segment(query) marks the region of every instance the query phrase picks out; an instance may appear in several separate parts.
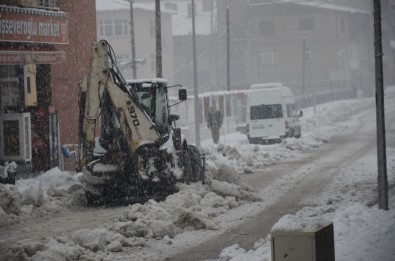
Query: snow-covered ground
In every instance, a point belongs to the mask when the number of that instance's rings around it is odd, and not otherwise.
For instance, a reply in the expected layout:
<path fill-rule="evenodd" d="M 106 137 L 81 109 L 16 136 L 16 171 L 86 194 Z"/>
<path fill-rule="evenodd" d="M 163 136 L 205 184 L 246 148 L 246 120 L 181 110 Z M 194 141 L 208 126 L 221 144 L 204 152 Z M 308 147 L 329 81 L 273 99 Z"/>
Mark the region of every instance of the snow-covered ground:
<path fill-rule="evenodd" d="M 207 184 L 179 185 L 180 191 L 170 196 L 163 202 L 150 201 L 143 205 L 137 204 L 126 207 L 110 222 L 103 223 L 92 229 L 83 228 L 63 234 L 53 234 L 48 231 L 46 238 L 38 238 L 28 234 L 15 240 L 4 236 L 8 226 L 29 221 L 43 222 L 39 218 L 46 216 L 69 215 L 71 207 L 83 210 L 83 193 L 79 184 L 79 174 L 72 174 L 55 168 L 34 179 L 16 181 L 16 186 L 0 185 L 0 260 L 11 260 L 17 257 L 21 260 L 163 260 L 163 256 L 181 251 L 186 247 L 196 245 L 214 236 L 254 215 L 268 204 L 273 195 L 271 190 L 257 190 L 243 182 L 243 176 L 259 170 L 287 161 L 303 161 L 310 149 L 319 147 L 330 141 L 335 134 L 350 132 L 358 124 L 360 115 L 366 115 L 366 121 L 373 131 L 375 122 L 374 103 L 373 99 L 359 99 L 361 100 L 340 101 L 318 106 L 315 115 L 312 108 L 305 110 L 302 120 L 302 139 L 287 139 L 280 144 L 263 146 L 249 144 L 245 135 L 235 133 L 221 138 L 220 145 L 215 145 L 209 140 L 201 143 L 207 159 Z M 298 227 L 305 228 L 326 220 L 334 223 L 336 260 L 395 260 L 395 251 L 391 244 L 395 239 L 395 195 L 394 191 L 395 149 L 389 147 L 387 156 L 390 203 L 390 211 L 377 210 L 377 162 L 374 151 L 343 170 L 339 175 L 326 189 L 319 198 L 310 199 L 309 206 L 302 209 L 293 215 L 286 215 L 275 225 L 274 229 Z M 271 260 L 270 235 L 263 235 L 262 239 L 257 242 L 252 250 L 245 250 L 236 245 L 223 249 L 220 260 Z M 290 187 L 302 176 L 289 179 L 285 176 L 279 180 L 283 188 Z M 349 120 L 343 121 L 347 115 L 355 115 Z"/>

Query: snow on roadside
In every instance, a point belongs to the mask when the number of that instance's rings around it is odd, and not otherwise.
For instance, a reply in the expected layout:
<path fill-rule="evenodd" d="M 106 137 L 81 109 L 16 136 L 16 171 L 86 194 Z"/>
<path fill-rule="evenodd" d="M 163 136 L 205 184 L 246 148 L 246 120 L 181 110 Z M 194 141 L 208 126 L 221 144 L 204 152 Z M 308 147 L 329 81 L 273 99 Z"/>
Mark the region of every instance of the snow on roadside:
<path fill-rule="evenodd" d="M 369 155 L 360 159 L 350 166 L 343 170 L 339 176 L 319 198 L 310 202 L 313 206 L 305 207 L 293 215 L 285 215 L 273 226 L 272 231 L 283 230 L 293 230 L 300 231 L 312 229 L 321 222 L 334 222 L 335 250 L 336 260 L 364 260 L 368 261 L 393 260 L 395 253 L 393 246 L 395 239 L 395 174 L 395 149 L 388 149 L 388 164 L 389 200 L 390 206 L 388 211 L 378 209 L 377 203 L 377 159 L 375 155 Z M 219 261 L 240 261 L 271 260 L 271 240 L 269 236 L 257 242 L 252 250 L 247 251 L 235 245 L 222 249 Z"/>
<path fill-rule="evenodd" d="M 249 201 L 257 201 L 261 200 L 252 188 L 241 183 L 238 172 L 231 167 L 224 165 L 219 167 L 216 173 L 212 173 L 206 185 L 198 184 L 179 184 L 179 192 L 169 196 L 162 203 L 151 200 L 143 205 L 135 204 L 125 208 L 124 214 L 120 216 L 114 223 L 102 228 L 88 229 L 81 229 L 74 232 L 71 238 L 65 240 L 61 238 L 46 239 L 46 243 L 41 248 L 41 242 L 31 240 L 19 242 L 9 248 L 11 252 L 2 251 L 8 255 L 1 258 L 13 258 L 12 254 L 35 258 L 55 249 L 62 255 L 72 258 L 68 253 L 70 249 L 82 247 L 86 252 L 94 252 L 94 259 L 101 259 L 109 253 L 122 251 L 123 247 L 145 247 L 145 241 L 151 239 L 161 239 L 165 242 L 171 242 L 171 238 L 184 230 L 214 230 L 218 229 L 218 225 L 210 219 L 224 213 L 229 210 Z M 15 212 L 12 217 L 18 217 L 22 214 L 22 210 L 26 204 L 32 205 L 32 216 L 39 209 L 47 208 L 54 203 L 54 198 L 63 196 L 67 200 L 71 195 L 66 195 L 70 189 L 79 184 L 78 179 L 69 174 L 55 169 L 48 172 L 36 179 L 17 182 L 17 186 L 9 185 L 3 185 L 3 191 L 19 199 L 19 203 L 14 202 Z M 25 202 L 24 193 L 32 197 L 29 202 Z M 65 202 L 59 201 L 57 207 L 62 208 Z M 12 201 L 8 201 L 3 207 L 8 210 L 12 208 L 4 206 Z M 67 246 L 59 247 L 64 242 Z M 7 240 L 3 239 L 1 244 Z"/>
<path fill-rule="evenodd" d="M 171 244 L 174 236 L 184 231 L 205 230 L 217 230 L 222 225 L 213 221 L 215 217 L 219 217 L 230 210 L 238 207 L 242 204 L 261 200 L 260 196 L 250 187 L 240 182 L 239 174 L 248 174 L 258 169 L 279 163 L 284 160 L 297 160 L 303 157 L 302 151 L 317 147 L 330 140 L 335 133 L 346 130 L 351 123 L 333 124 L 338 120 L 350 114 L 360 113 L 372 105 L 372 100 L 341 101 L 317 107 L 317 112 L 313 114 L 312 108 L 304 110 L 304 116 L 302 120 L 302 139 L 288 139 L 279 145 L 258 146 L 248 144 L 244 135 L 236 133 L 226 137 L 226 145 L 214 145 L 209 142 L 203 142 L 203 149 L 206 155 L 208 181 L 206 185 L 197 184 L 187 185 L 179 184 L 179 192 L 170 196 L 164 202 L 156 202 L 152 200 L 143 205 L 137 204 L 125 208 L 125 212 L 114 222 L 101 228 L 76 230 L 70 238 L 64 238 L 60 236 L 47 238 L 43 242 L 25 241 L 25 247 L 16 247 L 8 251 L 9 256 L 22 255 L 31 256 L 32 260 L 39 260 L 45 256 L 66 259 L 85 258 L 89 260 L 101 259 L 106 260 L 116 260 L 116 252 L 123 251 L 124 247 L 144 248 L 149 240 L 154 239 L 165 244 Z M 0 227 L 2 222 L 6 225 L 14 223 L 28 217 L 58 211 L 67 211 L 66 207 L 71 205 L 82 196 L 77 175 L 72 175 L 67 172 L 62 172 L 58 169 L 54 169 L 45 173 L 38 178 L 16 182 L 16 186 L 7 185 L 0 187 L 0 191 L 8 190 L 15 194 L 13 197 L 23 199 L 26 192 L 33 200 L 28 204 L 20 202 L 19 214 L 5 213 L 4 209 L 0 208 Z M 256 253 L 266 253 L 267 241 L 263 239 L 256 243 Z M 243 249 L 238 249 L 238 253 L 243 253 Z M 43 248 L 39 243 L 44 244 Z"/>
<path fill-rule="evenodd" d="M 61 212 L 66 211 L 68 207 L 77 204 L 82 201 L 83 193 L 79 180 L 79 174 L 73 176 L 70 172 L 62 171 L 58 168 L 54 168 L 35 178 L 17 180 L 15 185 L 5 184 L 0 184 L 0 227 L 14 224 L 33 217 L 39 217 Z"/>

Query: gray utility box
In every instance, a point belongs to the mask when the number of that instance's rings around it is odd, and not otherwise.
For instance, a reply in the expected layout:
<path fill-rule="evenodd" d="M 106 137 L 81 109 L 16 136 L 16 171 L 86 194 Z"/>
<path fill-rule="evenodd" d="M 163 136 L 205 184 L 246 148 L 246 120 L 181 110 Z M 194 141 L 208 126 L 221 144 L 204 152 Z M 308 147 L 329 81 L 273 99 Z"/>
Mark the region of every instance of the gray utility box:
<path fill-rule="evenodd" d="M 333 223 L 329 224 L 318 228 L 312 231 L 307 231 L 302 229 L 298 231 L 297 230 L 287 231 L 272 231 L 271 237 L 272 237 L 271 247 L 272 251 L 272 261 L 335 261 L 334 238 Z"/>

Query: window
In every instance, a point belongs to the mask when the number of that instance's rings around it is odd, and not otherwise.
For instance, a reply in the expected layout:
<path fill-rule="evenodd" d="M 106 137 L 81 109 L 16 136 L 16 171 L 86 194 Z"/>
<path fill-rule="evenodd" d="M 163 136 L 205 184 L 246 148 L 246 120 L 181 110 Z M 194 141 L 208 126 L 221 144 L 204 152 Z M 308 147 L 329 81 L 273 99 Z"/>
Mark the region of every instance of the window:
<path fill-rule="evenodd" d="M 275 51 L 272 51 L 268 52 L 262 52 L 258 53 L 258 60 L 259 64 L 264 65 L 277 64 L 278 62 L 278 53 Z"/>
<path fill-rule="evenodd" d="M 156 90 L 155 97 L 156 95 L 155 104 L 155 124 L 160 126 L 164 126 L 168 124 L 168 110 L 165 92 L 163 88 L 156 88 Z"/>
<path fill-rule="evenodd" d="M 57 8 L 57 0 L 39 0 L 38 2 L 38 6 L 45 7 L 53 8 Z"/>
<path fill-rule="evenodd" d="M 4 145 L 4 156 L 20 156 L 21 154 L 20 150 L 21 146 L 19 136 L 19 121 L 17 120 L 5 120 L 4 122 L 3 120 L 3 125 Z"/>
<path fill-rule="evenodd" d="M 129 31 L 128 33 L 129 25 L 129 21 L 126 19 L 114 19 L 114 35 L 117 36 L 121 36 L 128 35 Z"/>
<path fill-rule="evenodd" d="M 18 106 L 20 101 L 19 86 L 18 78 L 2 78 L 1 77 L 0 82 L 1 106 L 5 107 L 13 107 Z"/>
<path fill-rule="evenodd" d="M 104 36 L 111 37 L 109 36 L 113 36 L 113 24 L 111 19 L 107 19 L 105 20 L 104 21 L 104 25 L 103 23 L 104 31 Z"/>
<path fill-rule="evenodd" d="M 299 18 L 299 31 L 313 31 L 314 27 L 314 23 L 313 18 L 309 17 L 302 17 L 304 18 Z"/>
<path fill-rule="evenodd" d="M 99 20 L 99 24 L 98 29 L 99 30 L 98 35 L 101 37 L 105 36 L 104 35 L 104 22 L 103 20 Z"/>
<path fill-rule="evenodd" d="M 129 34 L 129 20 L 127 19 L 113 19 L 115 20 L 109 19 L 105 19 L 103 20 L 99 20 L 99 26 L 98 28 L 99 32 L 98 33 L 100 37 L 101 37 L 124 36 Z"/>
<path fill-rule="evenodd" d="M 273 104 L 271 105 L 265 105 L 251 106 L 250 109 L 250 116 L 251 120 L 269 119 L 282 118 L 283 116 L 282 105 L 280 104 Z"/>
<path fill-rule="evenodd" d="M 273 35 L 274 33 L 274 24 L 272 20 L 264 20 L 260 22 L 259 27 L 259 31 L 260 35 Z"/>
<path fill-rule="evenodd" d="M 166 2 L 164 5 L 165 8 L 170 10 L 177 11 L 178 9 L 177 3 Z"/>

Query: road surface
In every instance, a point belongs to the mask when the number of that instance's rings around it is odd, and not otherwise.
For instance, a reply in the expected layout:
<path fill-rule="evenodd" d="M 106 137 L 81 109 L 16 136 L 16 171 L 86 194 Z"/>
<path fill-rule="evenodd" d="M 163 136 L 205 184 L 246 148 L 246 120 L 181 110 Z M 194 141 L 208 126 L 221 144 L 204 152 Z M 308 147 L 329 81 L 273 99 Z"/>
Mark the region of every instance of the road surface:
<path fill-rule="evenodd" d="M 371 122 L 366 122 L 365 118 L 372 118 L 362 114 L 359 118 L 359 124 L 352 130 L 347 131 L 347 134 L 335 136 L 331 141 L 320 148 L 311 150 L 305 160 L 298 162 L 291 162 L 271 167 L 270 170 L 264 170 L 258 171 L 252 175 L 243 175 L 244 181 L 259 189 L 266 189 L 270 187 L 274 192 L 276 188 L 271 188 L 270 186 L 274 185 L 276 180 L 286 175 L 304 175 L 303 182 L 297 182 L 284 196 L 279 198 L 275 203 L 263 209 L 260 213 L 241 225 L 233 228 L 218 236 L 207 241 L 200 245 L 192 247 L 184 252 L 166 258 L 166 260 L 178 261 L 187 260 L 204 260 L 217 259 L 222 249 L 238 243 L 240 247 L 248 250 L 252 248 L 255 242 L 269 234 L 272 227 L 284 214 L 292 214 L 306 205 L 307 199 L 318 197 L 329 183 L 345 168 L 366 155 L 376 152 L 376 133 Z M 389 146 L 394 146 L 393 142 L 389 142 Z M 390 134 L 394 130 L 389 130 Z"/>

